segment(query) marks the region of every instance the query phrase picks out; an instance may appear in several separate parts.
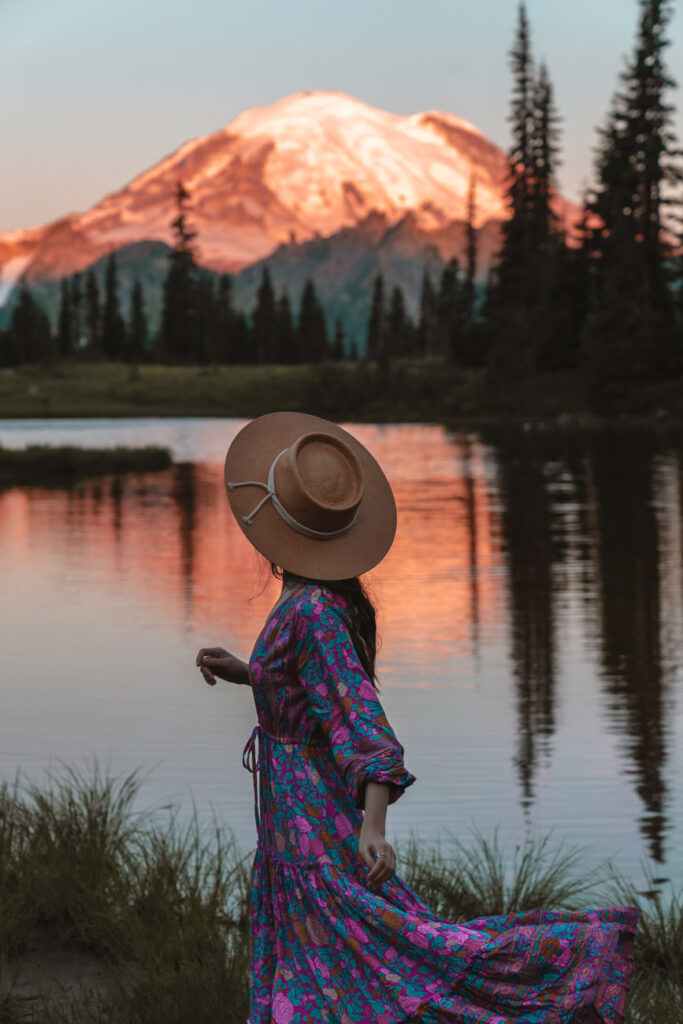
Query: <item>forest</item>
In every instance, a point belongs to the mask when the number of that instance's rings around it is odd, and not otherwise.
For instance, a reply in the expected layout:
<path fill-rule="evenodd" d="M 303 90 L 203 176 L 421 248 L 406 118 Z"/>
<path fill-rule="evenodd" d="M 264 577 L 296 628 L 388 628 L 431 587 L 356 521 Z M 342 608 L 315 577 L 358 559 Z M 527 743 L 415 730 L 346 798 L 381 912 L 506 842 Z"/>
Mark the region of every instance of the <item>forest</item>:
<path fill-rule="evenodd" d="M 515 37 L 509 55 L 512 76 L 509 116 L 511 134 L 506 191 L 509 218 L 503 222 L 500 251 L 484 282 L 480 279 L 475 228 L 476 180 L 469 184 L 466 257 L 448 261 L 435 281 L 425 265 L 418 317 L 409 317 L 401 288 L 376 274 L 363 339 L 346 338 L 340 320 L 330 324 L 310 278 L 295 306 L 286 290 L 278 294 L 266 266 L 251 311 L 236 309 L 231 278 L 200 267 L 197 234 L 192 228 L 191 197 L 181 180 L 176 185 L 176 210 L 158 330 L 150 331 L 142 284 L 137 280 L 123 309 L 115 253 L 109 256 L 103 290 L 90 269 L 62 281 L 58 321 L 54 326 L 26 283 L 21 285 L 8 329 L 0 333 L 0 366 L 40 363 L 45 370 L 62 360 L 189 365 L 307 364 L 331 361 L 368 362 L 385 372 L 395 360 L 438 359 L 453 366 L 482 368 L 492 383 L 527 379 L 557 371 L 577 371 L 595 403 L 609 409 L 623 393 L 640 385 L 683 375 L 682 155 L 674 132 L 671 96 L 677 85 L 666 67 L 667 31 L 672 14 L 671 0 L 639 0 L 635 41 L 597 135 L 592 183 L 586 190 L 577 222 L 568 228 L 556 212 L 562 131 L 549 68 L 534 58 L 527 7 L 520 3 Z"/>

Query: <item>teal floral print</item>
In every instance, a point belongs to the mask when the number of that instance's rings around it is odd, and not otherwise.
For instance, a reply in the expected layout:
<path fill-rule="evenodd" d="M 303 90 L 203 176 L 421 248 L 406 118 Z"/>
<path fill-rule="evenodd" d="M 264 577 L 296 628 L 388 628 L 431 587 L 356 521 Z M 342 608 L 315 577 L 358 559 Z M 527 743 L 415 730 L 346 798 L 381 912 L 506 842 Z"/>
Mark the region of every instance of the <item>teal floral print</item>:
<path fill-rule="evenodd" d="M 417 779 L 404 765 L 404 751 L 360 662 L 348 631 L 344 599 L 319 586 L 308 584 L 278 607 L 256 641 L 249 664 L 258 721 L 244 749 L 243 763 L 253 774 L 257 845 L 251 873 L 249 959 L 250 1008 L 247 1024 L 580 1024 L 623 1024 L 633 965 L 633 946 L 638 924 L 639 909 L 627 906 L 579 911 L 530 910 L 457 923 L 440 918 L 397 874 L 372 888 L 366 883 L 369 869 L 357 852 L 367 781 L 386 782 L 393 805 Z"/>

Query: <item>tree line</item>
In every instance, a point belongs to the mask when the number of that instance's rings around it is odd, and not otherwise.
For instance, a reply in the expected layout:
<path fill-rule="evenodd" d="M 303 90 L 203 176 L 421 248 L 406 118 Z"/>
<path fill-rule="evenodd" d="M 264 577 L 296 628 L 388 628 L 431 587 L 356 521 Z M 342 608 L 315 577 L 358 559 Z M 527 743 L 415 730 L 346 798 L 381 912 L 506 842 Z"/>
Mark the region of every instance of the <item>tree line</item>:
<path fill-rule="evenodd" d="M 680 220 L 682 172 L 669 95 L 676 85 L 666 68 L 667 30 L 672 12 L 671 0 L 638 0 L 639 15 L 635 42 L 598 135 L 594 182 L 584 196 L 580 220 L 569 229 L 557 212 L 560 123 L 549 68 L 533 58 L 530 25 L 525 3 L 519 5 L 516 35 L 509 55 L 513 80 L 509 117 L 511 132 L 506 193 L 509 217 L 503 224 L 501 248 L 484 286 L 477 284 L 476 181 L 470 183 L 464 260 L 450 259 L 435 281 L 430 268 L 425 266 L 417 317 L 408 315 L 403 289 L 375 276 L 362 354 L 337 319 L 331 331 L 312 279 L 306 282 L 295 316 L 287 291 L 277 294 L 266 266 L 249 317 L 234 308 L 231 277 L 200 269 L 194 232 L 188 223 L 188 192 L 178 181 L 172 246 L 164 285 L 160 327 L 154 334 L 149 331 L 141 283 L 136 280 L 125 315 L 121 312 L 115 255 L 109 258 L 102 296 L 92 271 L 63 281 L 56 336 L 30 290 L 22 284 L 9 331 L 0 340 L 4 364 L 55 356 L 183 363 L 292 363 L 365 357 L 384 367 L 399 356 L 441 357 L 460 365 L 486 366 L 493 381 L 570 368 L 586 370 L 594 394 L 608 401 L 622 386 L 683 372 L 683 263 Z"/>
<path fill-rule="evenodd" d="M 227 364 L 304 363 L 328 359 L 343 359 L 347 355 L 339 321 L 331 334 L 312 280 L 306 282 L 295 317 L 287 291 L 277 295 L 268 270 L 265 266 L 250 319 L 234 306 L 230 275 L 218 275 L 199 266 L 194 241 L 195 233 L 187 224 L 188 190 L 178 181 L 176 189 L 177 216 L 172 223 L 174 238 L 164 283 L 159 330 L 151 332 L 140 279 L 135 279 L 126 311 L 123 307 L 116 254 L 112 252 L 106 262 L 104 287 L 101 291 L 93 270 L 62 280 L 56 331 L 52 333 L 49 319 L 25 283 L 21 284 L 9 331 L 0 340 L 1 364 L 8 365 L 24 362 L 70 359 L 179 364 L 223 363 Z"/>

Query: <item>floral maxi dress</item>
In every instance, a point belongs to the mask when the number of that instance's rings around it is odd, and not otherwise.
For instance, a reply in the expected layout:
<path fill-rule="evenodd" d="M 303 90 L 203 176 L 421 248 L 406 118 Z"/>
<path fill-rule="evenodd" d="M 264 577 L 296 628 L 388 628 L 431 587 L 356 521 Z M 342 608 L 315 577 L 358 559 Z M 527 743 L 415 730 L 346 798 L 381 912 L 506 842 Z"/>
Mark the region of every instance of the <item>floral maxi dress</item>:
<path fill-rule="evenodd" d="M 441 918 L 396 874 L 374 888 L 366 882 L 369 869 L 356 850 L 364 807 L 364 784 L 371 780 L 389 785 L 389 803 L 394 803 L 416 779 L 403 765 L 403 750 L 360 663 L 345 624 L 343 598 L 309 584 L 282 603 L 269 618 L 251 653 L 250 673 L 258 720 L 244 751 L 243 766 L 254 773 L 254 806 L 258 838 L 251 876 L 250 919 L 250 1010 L 247 1024 L 413 1024 L 623 1024 L 639 913 L 636 907 L 616 907 L 579 912 L 536 909 L 456 923 Z"/>

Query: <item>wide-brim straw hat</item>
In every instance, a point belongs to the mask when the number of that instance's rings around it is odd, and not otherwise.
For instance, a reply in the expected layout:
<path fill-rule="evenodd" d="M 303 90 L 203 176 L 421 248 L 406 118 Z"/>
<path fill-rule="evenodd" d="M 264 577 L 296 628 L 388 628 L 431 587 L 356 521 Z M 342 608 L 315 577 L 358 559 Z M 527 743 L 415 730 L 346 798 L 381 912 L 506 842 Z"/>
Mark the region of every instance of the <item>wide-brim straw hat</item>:
<path fill-rule="evenodd" d="M 323 418 L 299 412 L 273 412 L 254 419 L 237 434 L 225 455 L 224 478 L 230 506 L 240 528 L 256 549 L 269 560 L 292 573 L 312 579 L 331 580 L 351 578 L 368 571 L 380 562 L 393 543 L 397 522 L 395 501 L 389 482 L 374 456 L 346 430 Z"/>

